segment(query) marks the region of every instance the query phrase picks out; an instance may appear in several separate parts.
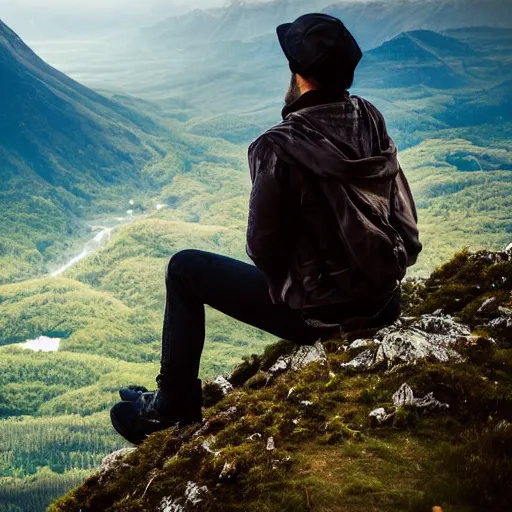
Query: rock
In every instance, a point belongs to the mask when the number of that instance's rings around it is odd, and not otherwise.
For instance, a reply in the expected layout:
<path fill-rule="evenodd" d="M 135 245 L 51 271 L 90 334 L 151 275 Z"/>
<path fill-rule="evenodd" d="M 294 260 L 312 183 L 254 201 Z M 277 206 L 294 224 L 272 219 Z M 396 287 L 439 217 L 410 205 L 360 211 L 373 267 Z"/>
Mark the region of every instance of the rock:
<path fill-rule="evenodd" d="M 158 512 L 182 512 L 195 510 L 197 505 L 202 502 L 203 502 L 206 496 L 210 492 L 206 486 L 199 487 L 197 484 L 189 481 L 183 498 L 164 497 L 160 503 L 158 510 Z"/>
<path fill-rule="evenodd" d="M 108 475 L 115 469 L 120 466 L 122 462 L 125 458 L 136 450 L 136 448 L 124 448 L 105 457 L 102 462 L 99 475 L 100 483 L 105 483 L 108 479 Z"/>
<path fill-rule="evenodd" d="M 212 450 L 211 446 L 215 443 L 215 438 L 210 438 L 212 439 L 207 440 L 201 445 L 204 450 L 215 457 L 218 457 L 221 453 L 220 451 L 216 451 Z"/>
<path fill-rule="evenodd" d="M 277 361 L 268 371 L 269 378 L 274 378 L 287 371 L 300 371 L 310 364 L 317 362 L 323 362 L 327 361 L 327 355 L 323 345 L 321 342 L 317 342 L 314 346 L 300 346 L 290 355 L 280 357 Z"/>
<path fill-rule="evenodd" d="M 449 405 L 436 400 L 433 393 L 430 393 L 421 399 L 417 398 L 414 399 L 414 404 L 417 408 L 428 409 L 439 408 L 444 409 L 448 409 Z"/>
<path fill-rule="evenodd" d="M 375 357 L 374 352 L 370 350 L 366 350 L 360 354 L 350 362 L 342 364 L 342 367 L 351 368 L 369 368 L 373 365 Z"/>
<path fill-rule="evenodd" d="M 389 370 L 394 366 L 398 365 L 415 363 L 420 360 L 429 359 L 439 362 L 458 361 L 462 361 L 462 357 L 454 350 L 448 347 L 455 341 L 447 337 L 436 335 L 429 335 L 417 330 L 408 329 L 406 330 L 400 330 L 389 334 L 383 339 L 381 344 L 378 349 L 372 366 L 385 364 Z"/>
<path fill-rule="evenodd" d="M 431 393 L 422 398 L 415 398 L 412 388 L 405 382 L 393 396 L 393 405 L 395 410 L 388 412 L 382 407 L 371 412 L 369 416 L 371 426 L 375 428 L 384 424 L 395 417 L 399 409 L 408 406 L 412 406 L 423 409 L 449 408 L 449 404 L 444 404 L 435 399 L 433 393 Z"/>
<path fill-rule="evenodd" d="M 414 402 L 414 395 L 413 391 L 408 384 L 403 384 L 399 390 L 394 394 L 392 400 L 393 400 L 393 404 L 396 408 L 401 407 L 408 405 L 412 405 Z"/>
<path fill-rule="evenodd" d="M 183 506 L 181 505 L 179 500 L 175 500 L 169 497 L 164 497 L 160 503 L 158 510 L 160 512 L 184 512 L 185 510 Z"/>
<path fill-rule="evenodd" d="M 234 390 L 234 388 L 230 382 L 224 377 L 223 376 L 219 376 L 212 382 L 215 384 L 219 386 L 225 396 Z"/>
<path fill-rule="evenodd" d="M 185 495 L 186 503 L 189 503 L 193 505 L 196 505 L 203 501 L 205 496 L 210 492 L 206 486 L 199 487 L 197 484 L 189 481 L 186 488 Z"/>
<path fill-rule="evenodd" d="M 495 429 L 496 432 L 500 432 L 505 431 L 511 428 L 512 426 L 512 424 L 509 422 L 505 420 L 501 420 L 496 426 Z"/>
<path fill-rule="evenodd" d="M 485 311 L 486 308 L 494 302 L 495 302 L 496 298 L 495 297 L 491 297 L 483 302 L 479 309 L 478 308 L 477 313 L 481 313 Z"/>
<path fill-rule="evenodd" d="M 411 326 L 414 329 L 418 329 L 427 333 L 446 336 L 450 337 L 450 341 L 456 341 L 461 338 L 465 338 L 471 335 L 471 331 L 469 327 L 458 323 L 451 315 L 435 315 L 424 315 Z"/>
<path fill-rule="evenodd" d="M 327 355 L 324 347 L 321 342 L 317 342 L 314 346 L 300 346 L 292 356 L 290 364 L 292 371 L 298 371 L 315 362 L 327 362 Z"/>
<path fill-rule="evenodd" d="M 348 350 L 353 350 L 357 349 L 364 348 L 368 347 L 371 343 L 371 341 L 370 340 L 361 339 L 354 341 L 348 348 Z"/>
<path fill-rule="evenodd" d="M 350 362 L 341 365 L 347 368 L 372 368 L 384 364 L 389 370 L 398 365 L 413 364 L 420 360 L 427 359 L 439 362 L 460 361 L 464 359 L 451 347 L 458 343 L 469 343 L 471 336 L 470 328 L 458 323 L 450 316 L 433 314 L 435 315 L 425 315 L 411 324 L 408 328 L 389 327 L 377 332 L 375 342 L 378 346 L 377 351 L 367 350 L 360 354 Z"/>
<path fill-rule="evenodd" d="M 433 393 L 431 393 L 422 398 L 415 398 L 412 388 L 405 382 L 398 391 L 393 396 L 393 405 L 397 408 L 408 406 L 414 406 L 425 409 L 430 408 L 449 408 L 449 404 L 444 404 L 435 399 Z"/>
<path fill-rule="evenodd" d="M 394 417 L 394 413 L 388 414 L 384 408 L 380 408 L 371 412 L 369 416 L 371 425 L 373 427 L 379 426 L 385 423 L 389 420 Z"/>
<path fill-rule="evenodd" d="M 236 464 L 234 462 L 228 463 L 230 462 L 226 462 L 219 476 L 219 479 L 224 481 L 233 479 L 236 476 L 237 470 Z"/>
<path fill-rule="evenodd" d="M 512 328 L 512 310 L 502 307 L 498 307 L 498 312 L 503 315 L 490 321 L 485 324 L 489 327 L 496 329 Z"/>
<path fill-rule="evenodd" d="M 291 358 L 288 356 L 284 357 L 279 358 L 277 362 L 269 369 L 269 373 L 273 376 L 276 376 L 287 371 L 289 369 Z"/>
<path fill-rule="evenodd" d="M 210 407 L 217 404 L 219 402 L 228 394 L 234 390 L 233 386 L 226 378 L 222 376 L 218 376 L 215 380 L 210 382 L 206 382 L 203 388 L 203 403 L 205 407 Z"/>

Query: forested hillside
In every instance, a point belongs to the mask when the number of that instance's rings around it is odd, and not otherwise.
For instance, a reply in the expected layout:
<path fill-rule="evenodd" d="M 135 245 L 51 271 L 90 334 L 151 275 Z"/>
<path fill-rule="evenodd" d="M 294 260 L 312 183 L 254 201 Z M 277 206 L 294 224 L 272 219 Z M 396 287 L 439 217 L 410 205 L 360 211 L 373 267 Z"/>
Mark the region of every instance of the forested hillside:
<path fill-rule="evenodd" d="M 128 193 L 136 187 L 141 191 L 151 186 L 141 172 L 144 163 L 162 154 L 159 137 L 169 135 L 167 131 L 148 117 L 102 96 L 83 86 L 46 64 L 11 30 L 0 21 L 0 179 L 0 213 L 2 217 L 2 228 L 0 236 L 0 283 L 41 274 L 46 268 L 47 263 L 56 259 L 86 231 L 83 221 L 84 213 L 91 209 L 99 210 L 98 200 L 104 200 L 112 210 L 120 207 L 119 197 Z"/>

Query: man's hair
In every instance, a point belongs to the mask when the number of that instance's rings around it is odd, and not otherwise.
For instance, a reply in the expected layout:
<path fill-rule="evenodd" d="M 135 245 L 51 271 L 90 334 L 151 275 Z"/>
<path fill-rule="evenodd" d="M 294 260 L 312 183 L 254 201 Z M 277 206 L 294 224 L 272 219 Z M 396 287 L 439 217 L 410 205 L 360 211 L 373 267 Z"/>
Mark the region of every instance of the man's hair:
<path fill-rule="evenodd" d="M 318 84 L 322 88 L 349 90 L 352 86 L 354 81 L 355 70 L 348 67 L 336 65 L 328 66 L 323 65 L 323 66 L 311 70 L 311 76 Z"/>
<path fill-rule="evenodd" d="M 325 83 L 319 82 L 320 86 L 325 87 L 332 89 L 332 88 L 345 90 L 349 90 L 353 85 L 355 72 L 351 71 L 352 72 L 347 72 L 343 74 L 338 77 L 333 81 L 329 81 Z"/>

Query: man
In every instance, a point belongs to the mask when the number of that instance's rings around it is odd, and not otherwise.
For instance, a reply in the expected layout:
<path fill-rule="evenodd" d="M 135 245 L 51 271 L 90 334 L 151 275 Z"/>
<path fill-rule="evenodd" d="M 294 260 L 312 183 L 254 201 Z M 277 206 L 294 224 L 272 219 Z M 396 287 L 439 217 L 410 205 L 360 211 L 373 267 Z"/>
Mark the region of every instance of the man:
<path fill-rule="evenodd" d="M 183 426 L 202 421 L 201 383 L 198 376 L 205 335 L 204 305 L 208 305 L 238 320 L 298 344 L 310 344 L 344 330 L 391 325 L 400 315 L 400 282 L 420 252 L 415 205 L 405 177 L 397 161 L 397 149 L 387 133 L 383 117 L 371 103 L 348 93 L 363 52 L 339 19 L 319 14 L 309 14 L 276 30 L 293 75 L 281 123 L 264 133 L 249 148 L 249 161 L 253 188 L 250 201 L 247 251 L 255 266 L 213 254 L 196 251 L 181 251 L 171 259 L 166 277 L 167 299 L 163 332 L 162 364 L 157 393 L 134 387 L 121 391 L 122 401 L 111 410 L 112 423 L 120 434 L 136 445 L 152 433 L 174 425 Z"/>

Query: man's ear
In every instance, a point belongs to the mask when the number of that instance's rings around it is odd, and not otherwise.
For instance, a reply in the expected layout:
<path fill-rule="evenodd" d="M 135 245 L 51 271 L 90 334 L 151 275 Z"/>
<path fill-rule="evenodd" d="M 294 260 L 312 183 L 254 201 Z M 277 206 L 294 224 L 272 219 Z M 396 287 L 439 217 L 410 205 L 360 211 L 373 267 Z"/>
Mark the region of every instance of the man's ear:
<path fill-rule="evenodd" d="M 313 78 L 309 77 L 304 77 L 297 73 L 296 75 L 297 79 L 297 84 L 301 93 L 302 94 L 303 94 L 309 91 L 318 89 L 319 85 Z"/>

